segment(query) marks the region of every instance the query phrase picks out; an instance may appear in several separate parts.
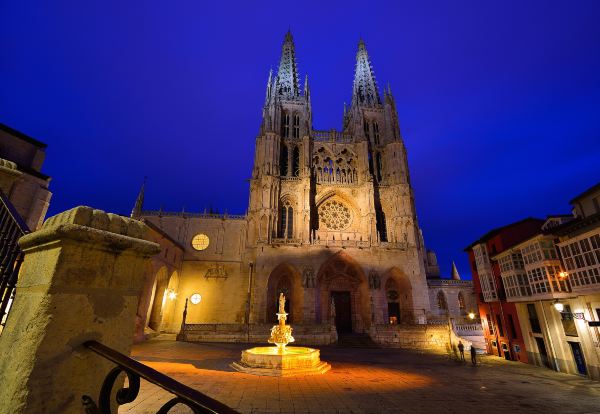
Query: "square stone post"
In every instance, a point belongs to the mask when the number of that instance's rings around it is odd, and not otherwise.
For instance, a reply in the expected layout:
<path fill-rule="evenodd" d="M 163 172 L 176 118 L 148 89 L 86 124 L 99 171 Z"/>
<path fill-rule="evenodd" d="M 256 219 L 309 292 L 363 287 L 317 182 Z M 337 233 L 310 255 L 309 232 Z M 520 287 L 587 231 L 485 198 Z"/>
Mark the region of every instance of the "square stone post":
<path fill-rule="evenodd" d="M 4 330 L 0 338 L 0 376 L 2 383 L 0 390 L 1 413 L 82 413 L 81 397 L 85 394 L 97 399 L 103 380 L 114 365 L 81 345 L 88 340 L 95 340 L 129 356 L 134 331 L 136 308 L 143 281 L 143 274 L 149 258 L 160 250 L 157 244 L 144 240 L 147 229 L 141 222 L 86 207 L 78 207 L 48 219 L 40 230 L 23 237 L 19 242 L 26 254 L 20 273 L 14 302 Z"/>

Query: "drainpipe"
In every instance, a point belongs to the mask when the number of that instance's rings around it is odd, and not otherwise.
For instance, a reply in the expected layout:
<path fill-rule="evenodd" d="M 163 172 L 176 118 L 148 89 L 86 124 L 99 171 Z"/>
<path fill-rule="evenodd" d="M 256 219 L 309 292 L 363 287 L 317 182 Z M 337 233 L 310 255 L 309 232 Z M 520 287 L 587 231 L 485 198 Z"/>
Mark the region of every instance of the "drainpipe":
<path fill-rule="evenodd" d="M 247 342 L 250 342 L 250 315 L 251 305 L 252 293 L 253 271 L 254 264 L 250 261 L 249 266 L 249 276 L 248 280 L 247 299 L 246 313 L 247 337 Z"/>
<path fill-rule="evenodd" d="M 556 371 L 560 372 L 560 367 L 558 361 L 557 355 L 556 355 L 549 327 L 548 321 L 545 310 L 543 304 L 544 303 L 540 300 L 538 301 L 542 309 L 542 313 L 544 318 L 544 324 L 546 328 L 547 335 L 550 348 L 553 357 L 555 368 L 556 366 Z"/>

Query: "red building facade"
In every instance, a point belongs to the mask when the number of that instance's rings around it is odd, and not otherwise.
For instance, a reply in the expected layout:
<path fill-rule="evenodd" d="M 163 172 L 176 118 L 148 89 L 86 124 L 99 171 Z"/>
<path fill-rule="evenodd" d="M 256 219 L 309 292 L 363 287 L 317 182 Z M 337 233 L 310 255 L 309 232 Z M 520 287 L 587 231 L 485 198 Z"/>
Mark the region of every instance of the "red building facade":
<path fill-rule="evenodd" d="M 468 253 L 471 269 L 474 289 L 477 295 L 478 307 L 486 342 L 487 353 L 508 359 L 528 363 L 528 359 L 523 334 L 521 330 L 515 303 L 507 302 L 498 262 L 492 259 L 496 255 L 539 233 L 541 228 L 545 221 L 540 219 L 528 218 L 523 220 L 492 230 L 470 245 L 464 250 Z"/>

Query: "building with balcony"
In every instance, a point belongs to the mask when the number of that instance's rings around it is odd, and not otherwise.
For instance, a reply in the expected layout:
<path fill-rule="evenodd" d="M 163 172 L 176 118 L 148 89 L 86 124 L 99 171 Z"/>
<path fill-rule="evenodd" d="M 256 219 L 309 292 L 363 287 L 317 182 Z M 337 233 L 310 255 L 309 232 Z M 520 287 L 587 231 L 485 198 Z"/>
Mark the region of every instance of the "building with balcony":
<path fill-rule="evenodd" d="M 518 322 L 518 316 L 516 306 L 507 299 L 504 287 L 504 280 L 501 276 L 501 265 L 510 272 L 507 277 L 515 294 L 521 292 L 525 275 L 524 264 L 521 259 L 517 257 L 513 258 L 509 253 L 511 247 L 525 240 L 538 233 L 544 221 L 536 218 L 529 218 L 492 230 L 484 235 L 465 249 L 469 256 L 473 278 L 473 283 L 478 305 L 478 313 L 480 317 L 485 338 L 487 352 L 507 359 L 528 362 L 525 339 Z M 504 253 L 510 256 L 510 260 L 501 263 L 495 258 Z"/>
<path fill-rule="evenodd" d="M 573 215 L 549 216 L 535 234 L 511 245 L 491 256 L 491 268 L 499 271 L 500 279 L 496 286 L 500 291 L 490 291 L 494 288 L 493 283 L 481 280 L 483 302 L 493 303 L 496 298 L 505 300 L 504 309 L 515 309 L 517 314 L 504 311 L 513 320 L 508 323 L 519 324 L 513 329 L 516 335 L 522 332 L 521 341 L 525 346 L 519 346 L 521 352 L 527 350 L 522 361 L 568 373 L 588 376 L 600 380 L 600 183 L 571 200 Z M 480 305 L 480 311 L 485 324 L 492 331 L 493 316 L 484 314 Z M 481 251 L 473 253 L 478 272 L 484 255 Z M 485 276 L 488 269 L 484 267 L 481 273 Z M 500 330 L 498 318 L 496 324 Z M 492 282 L 499 280 L 491 278 Z"/>

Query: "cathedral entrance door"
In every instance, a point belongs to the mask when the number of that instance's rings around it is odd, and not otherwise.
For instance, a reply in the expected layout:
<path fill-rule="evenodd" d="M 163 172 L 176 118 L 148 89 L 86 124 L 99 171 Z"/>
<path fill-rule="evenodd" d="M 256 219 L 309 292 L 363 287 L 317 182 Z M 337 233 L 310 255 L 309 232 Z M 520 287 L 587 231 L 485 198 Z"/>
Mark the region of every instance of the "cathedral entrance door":
<path fill-rule="evenodd" d="M 351 300 L 351 296 L 350 292 L 346 291 L 332 291 L 331 293 L 335 306 L 335 323 L 338 333 L 352 333 L 352 319 Z"/>

